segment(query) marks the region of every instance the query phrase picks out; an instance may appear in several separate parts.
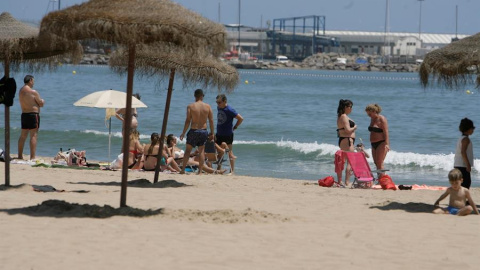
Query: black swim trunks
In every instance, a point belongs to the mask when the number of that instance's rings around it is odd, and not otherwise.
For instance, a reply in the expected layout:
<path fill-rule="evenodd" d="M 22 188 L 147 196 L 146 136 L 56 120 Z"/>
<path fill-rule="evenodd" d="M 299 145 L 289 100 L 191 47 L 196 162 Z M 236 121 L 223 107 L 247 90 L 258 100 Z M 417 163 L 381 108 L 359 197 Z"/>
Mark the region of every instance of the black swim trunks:
<path fill-rule="evenodd" d="M 215 148 L 215 142 L 213 141 L 208 140 L 205 145 L 205 153 L 216 153 Z"/>
<path fill-rule="evenodd" d="M 40 128 L 40 117 L 39 113 L 31 112 L 33 113 L 22 113 L 21 116 L 21 128 L 24 129 L 36 129 Z"/>
<path fill-rule="evenodd" d="M 208 131 L 205 129 L 190 129 L 188 133 L 187 134 L 187 144 L 194 146 L 192 147 L 204 146 L 208 138 Z"/>
<path fill-rule="evenodd" d="M 220 145 L 224 142 L 228 145 L 234 144 L 233 143 L 234 135 L 233 133 L 230 135 L 223 136 L 221 135 L 216 135 L 216 142 L 219 146 Z"/>

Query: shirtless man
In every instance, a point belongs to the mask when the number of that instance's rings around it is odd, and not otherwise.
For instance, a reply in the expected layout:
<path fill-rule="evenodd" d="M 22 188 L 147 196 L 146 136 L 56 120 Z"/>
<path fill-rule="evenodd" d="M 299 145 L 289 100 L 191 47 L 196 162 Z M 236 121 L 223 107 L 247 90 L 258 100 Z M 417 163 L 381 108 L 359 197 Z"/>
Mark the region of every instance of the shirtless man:
<path fill-rule="evenodd" d="M 29 133 L 30 135 L 30 158 L 31 160 L 35 159 L 37 140 L 37 136 L 40 125 L 40 107 L 44 106 L 45 102 L 40 96 L 38 92 L 32 89 L 34 85 L 34 77 L 31 75 L 26 75 L 24 79 L 25 85 L 20 89 L 19 93 L 19 97 L 20 105 L 22 110 L 21 121 L 21 134 L 18 141 L 18 158 L 23 160 L 23 151 L 24 145 Z"/>
<path fill-rule="evenodd" d="M 210 105 L 203 102 L 204 94 L 201 89 L 197 89 L 194 94 L 195 98 L 195 102 L 188 105 L 187 108 L 187 114 L 183 131 L 180 137 L 182 141 L 189 126 L 190 129 L 187 135 L 186 148 L 184 155 L 182 169 L 180 173 L 184 175 L 185 169 L 193 147 L 198 147 L 199 155 L 199 168 L 202 168 L 205 161 L 205 154 L 204 150 L 207 139 L 212 140 L 214 139 L 214 130 L 213 113 Z M 207 130 L 207 118 L 209 123 L 211 131 L 209 134 Z M 199 169 L 198 174 L 202 173 L 202 169 Z"/>

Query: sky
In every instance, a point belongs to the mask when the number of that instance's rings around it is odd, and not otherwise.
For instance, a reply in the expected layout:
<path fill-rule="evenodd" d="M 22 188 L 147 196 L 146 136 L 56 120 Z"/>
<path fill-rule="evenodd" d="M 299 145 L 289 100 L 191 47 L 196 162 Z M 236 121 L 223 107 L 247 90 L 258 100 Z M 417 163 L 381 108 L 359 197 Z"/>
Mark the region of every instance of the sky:
<path fill-rule="evenodd" d="M 173 0 L 181 5 L 202 15 L 216 22 L 227 24 L 237 24 L 239 20 L 239 2 L 240 4 L 240 24 L 256 27 L 266 27 L 268 21 L 272 22 L 276 19 L 314 15 L 325 16 L 326 30 L 359 31 L 385 31 L 386 3 L 389 2 L 389 31 L 394 32 L 434 33 L 463 34 L 474 34 L 480 31 L 480 0 L 425 0 L 421 2 L 417 0 Z M 26 21 L 37 22 L 50 11 L 58 8 L 58 0 L 54 2 L 50 0 L 1 0 L 0 11 L 10 13 L 17 19 Z M 60 0 L 62 8 L 81 3 L 87 0 Z M 456 7 L 458 7 L 458 16 L 456 16 Z M 420 17 L 420 5 L 422 10 Z"/>

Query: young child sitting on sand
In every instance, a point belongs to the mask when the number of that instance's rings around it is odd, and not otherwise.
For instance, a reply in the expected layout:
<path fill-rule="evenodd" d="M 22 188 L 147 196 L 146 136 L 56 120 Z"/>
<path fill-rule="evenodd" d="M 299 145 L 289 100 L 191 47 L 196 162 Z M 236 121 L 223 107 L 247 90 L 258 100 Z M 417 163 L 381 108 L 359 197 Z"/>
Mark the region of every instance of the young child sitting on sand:
<path fill-rule="evenodd" d="M 463 216 L 471 214 L 473 209 L 478 216 L 479 212 L 470 194 L 470 192 L 467 188 L 460 186 L 463 181 L 463 177 L 461 171 L 457 169 L 453 169 L 449 172 L 448 176 L 451 187 L 448 188 L 445 193 L 440 196 L 434 205 L 435 209 L 432 213 L 439 214 L 450 214 L 454 215 Z M 447 197 L 450 194 L 449 204 L 447 208 L 440 208 L 439 205 L 440 201 Z M 469 205 L 465 204 L 468 198 Z"/>

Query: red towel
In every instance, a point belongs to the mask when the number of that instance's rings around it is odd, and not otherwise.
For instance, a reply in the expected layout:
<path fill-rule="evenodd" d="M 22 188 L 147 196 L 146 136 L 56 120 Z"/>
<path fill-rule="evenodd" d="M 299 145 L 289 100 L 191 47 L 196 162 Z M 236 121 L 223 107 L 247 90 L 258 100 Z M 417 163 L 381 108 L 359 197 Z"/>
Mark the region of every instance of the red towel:
<path fill-rule="evenodd" d="M 335 158 L 334 162 L 335 166 L 335 171 L 337 174 L 343 171 L 344 170 L 345 158 L 342 150 L 338 150 L 335 154 Z"/>

